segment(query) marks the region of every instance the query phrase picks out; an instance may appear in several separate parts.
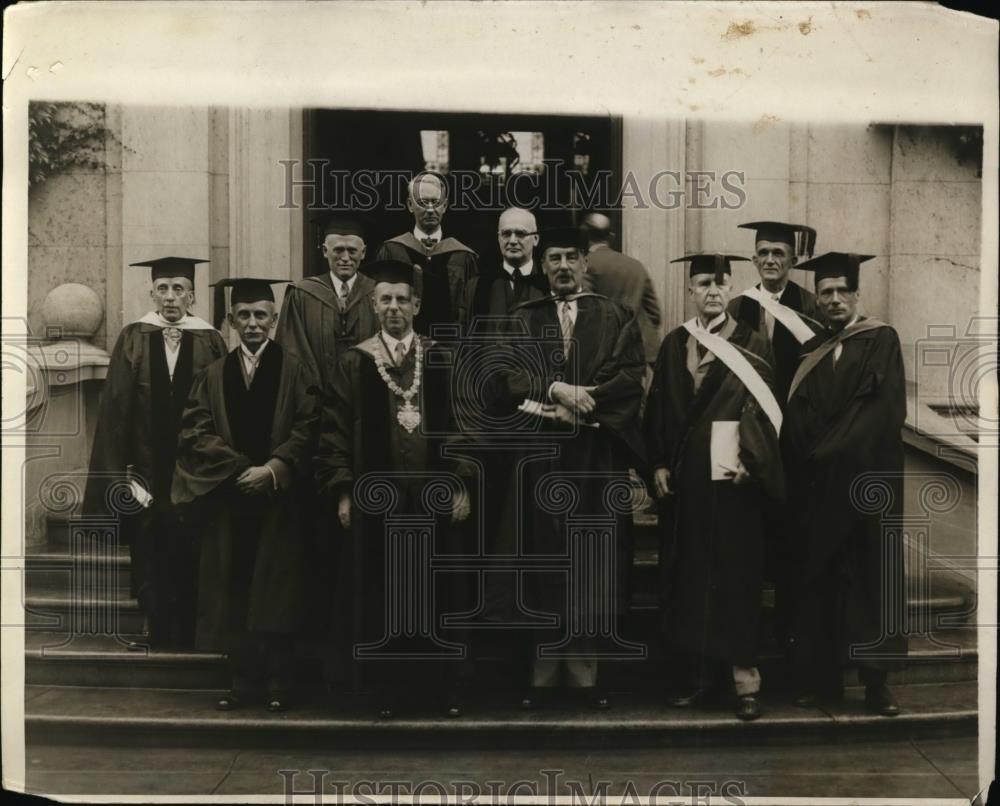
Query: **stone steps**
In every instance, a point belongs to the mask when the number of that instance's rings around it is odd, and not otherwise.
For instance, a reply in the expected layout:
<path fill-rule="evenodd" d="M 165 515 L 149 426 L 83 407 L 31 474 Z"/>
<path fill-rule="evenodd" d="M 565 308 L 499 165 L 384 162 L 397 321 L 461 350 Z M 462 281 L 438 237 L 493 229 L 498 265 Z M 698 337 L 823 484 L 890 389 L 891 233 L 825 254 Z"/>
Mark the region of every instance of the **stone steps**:
<path fill-rule="evenodd" d="M 162 650 L 130 651 L 125 647 L 130 636 L 71 636 L 42 632 L 28 632 L 25 637 L 25 674 L 27 683 L 40 685 L 208 689 L 226 686 L 228 680 L 224 655 L 190 650 Z M 979 667 L 974 628 L 953 628 L 931 636 L 912 636 L 907 666 L 889 675 L 892 684 L 915 684 L 975 681 Z M 509 688 L 524 672 L 518 661 L 518 642 L 487 636 L 479 639 L 470 650 L 476 661 L 477 688 Z M 662 670 L 661 651 L 652 632 L 636 638 L 648 642 L 649 658 L 639 661 L 618 661 L 604 665 L 606 678 L 625 690 L 655 690 Z M 764 648 L 758 661 L 767 684 L 777 688 L 789 687 L 790 681 L 784 658 L 773 649 Z M 302 640 L 297 650 L 297 667 L 305 685 L 315 684 L 320 678 L 317 643 Z M 856 672 L 848 672 L 847 684 L 857 683 Z"/>
<path fill-rule="evenodd" d="M 26 742 L 71 741 L 78 737 L 101 743 L 245 747 L 266 744 L 352 747 L 359 750 L 404 747 L 470 748 L 525 747 L 684 746 L 770 741 L 827 742 L 887 734 L 912 736 L 974 735 L 977 724 L 977 686 L 973 682 L 899 686 L 895 691 L 903 713 L 892 720 L 864 712 L 861 688 L 848 689 L 844 702 L 835 707 L 798 709 L 786 697 L 763 695 L 764 717 L 753 723 L 741 723 L 726 708 L 673 709 L 661 704 L 660 696 L 612 693 L 613 709 L 598 713 L 572 701 L 535 712 L 522 712 L 513 705 L 513 697 L 499 693 L 469 700 L 465 717 L 451 720 L 438 716 L 432 703 L 401 709 L 395 720 L 381 721 L 374 717 L 374 704 L 350 697 L 305 697 L 289 712 L 269 715 L 260 705 L 249 705 L 230 713 L 213 710 L 217 692 L 169 690 L 27 686 L 25 701 Z"/>

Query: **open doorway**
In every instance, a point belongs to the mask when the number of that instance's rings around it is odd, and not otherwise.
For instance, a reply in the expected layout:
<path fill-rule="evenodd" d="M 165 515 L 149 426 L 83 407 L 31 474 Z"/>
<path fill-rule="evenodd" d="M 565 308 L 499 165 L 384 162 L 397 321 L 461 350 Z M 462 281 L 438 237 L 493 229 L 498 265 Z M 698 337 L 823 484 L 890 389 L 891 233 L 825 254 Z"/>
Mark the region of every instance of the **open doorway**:
<path fill-rule="evenodd" d="M 363 218 L 370 255 L 381 241 L 411 229 L 412 218 L 405 208 L 405 180 L 421 170 L 440 172 L 448 181 L 452 204 L 444 219 L 443 231 L 475 249 L 486 264 L 498 258 L 496 227 L 500 211 L 514 204 L 534 207 L 540 228 L 577 223 L 582 210 L 597 209 L 610 215 L 617 231 L 621 233 L 621 213 L 614 205 L 621 182 L 621 122 L 619 117 L 495 114 L 320 109 L 306 112 L 304 154 L 328 180 L 323 192 L 305 207 L 303 274 L 315 274 L 327 270 L 318 249 L 310 246 L 320 242 L 319 227 L 326 211 L 350 212 Z"/>

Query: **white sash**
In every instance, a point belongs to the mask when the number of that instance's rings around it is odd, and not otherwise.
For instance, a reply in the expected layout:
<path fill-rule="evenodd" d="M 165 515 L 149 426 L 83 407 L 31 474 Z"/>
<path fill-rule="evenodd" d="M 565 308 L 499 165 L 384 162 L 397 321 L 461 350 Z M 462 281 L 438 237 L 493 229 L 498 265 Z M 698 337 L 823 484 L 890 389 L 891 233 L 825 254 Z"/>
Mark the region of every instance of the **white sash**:
<path fill-rule="evenodd" d="M 779 404 L 773 393 L 761 376 L 737 347 L 725 339 L 697 327 L 696 319 L 692 319 L 682 325 L 694 338 L 719 359 L 735 374 L 757 401 L 775 429 L 776 433 L 780 433 L 783 417 Z"/>
<path fill-rule="evenodd" d="M 768 312 L 787 329 L 788 329 L 801 345 L 814 337 L 815 333 L 800 317 L 797 312 L 777 301 L 754 285 L 740 294 L 754 300 Z"/>

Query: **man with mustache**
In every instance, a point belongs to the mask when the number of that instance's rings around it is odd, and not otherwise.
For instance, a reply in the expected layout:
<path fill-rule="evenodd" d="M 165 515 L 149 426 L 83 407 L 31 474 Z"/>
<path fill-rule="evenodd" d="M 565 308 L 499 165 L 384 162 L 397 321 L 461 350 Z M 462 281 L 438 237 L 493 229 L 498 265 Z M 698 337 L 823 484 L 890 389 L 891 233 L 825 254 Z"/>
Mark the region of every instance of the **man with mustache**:
<path fill-rule="evenodd" d="M 906 608 L 902 537 L 897 529 L 886 529 L 883 523 L 898 523 L 903 511 L 903 447 L 901 431 L 906 415 L 905 375 L 898 335 L 891 326 L 858 313 L 860 265 L 873 256 L 831 251 L 800 266 L 815 272 L 818 309 L 829 326 L 804 345 L 802 359 L 790 386 L 782 444 L 789 475 L 789 495 L 796 531 L 796 638 L 793 661 L 800 693 L 796 704 L 806 707 L 843 698 L 843 667 L 856 664 L 865 687 L 865 705 L 871 713 L 895 717 L 900 711 L 887 684 L 887 672 L 906 657 L 906 638 L 899 623 Z M 873 512 L 867 491 L 874 488 L 887 505 Z"/>
<path fill-rule="evenodd" d="M 532 611 L 557 617 L 556 629 L 536 629 L 531 639 L 532 653 L 529 684 L 520 705 L 528 710 L 542 706 L 561 682 L 585 696 L 592 708 L 606 709 L 611 701 L 600 684 L 598 663 L 601 640 L 612 635 L 573 634 L 573 624 L 582 622 L 614 625 L 624 606 L 624 574 L 630 554 L 627 525 L 631 512 L 609 511 L 609 488 L 629 488 L 629 469 L 644 452 L 636 423 L 643 392 L 644 360 L 641 336 L 635 316 L 620 305 L 581 288 L 586 264 L 586 243 L 577 227 L 542 232 L 538 252 L 549 283 L 550 295 L 521 304 L 515 311 L 525 337 L 507 343 L 512 359 L 495 377 L 494 396 L 508 412 L 524 411 L 519 432 L 534 444 L 515 465 L 517 475 L 510 485 L 503 529 L 523 536 L 523 556 L 566 556 L 570 551 L 572 525 L 588 518 L 614 522 L 611 545 L 601 544 L 602 558 L 597 569 L 593 553 L 578 558 L 585 565 L 570 570 L 570 574 L 585 575 L 613 567 L 618 572 L 600 601 L 568 601 L 567 573 L 543 570 L 524 572 L 525 604 Z M 559 504 L 574 503 L 568 512 Z"/>
<path fill-rule="evenodd" d="M 242 278 L 222 280 L 215 285 L 232 287 L 228 322 L 241 339 L 238 348 L 209 365 L 194 383 L 184 415 L 172 490 L 173 505 L 187 512 L 200 531 L 201 555 L 196 648 L 228 654 L 231 688 L 215 703 L 219 711 L 237 708 L 264 684 L 268 711 L 284 711 L 288 707 L 293 675 L 292 635 L 302 627 L 304 552 L 301 496 L 310 483 L 310 453 L 314 443 L 315 405 L 308 368 L 268 337 L 277 319 L 272 284 L 283 281 Z"/>
<path fill-rule="evenodd" d="M 643 418 L 656 494 L 666 504 L 659 509 L 663 531 L 660 554 L 665 636 L 673 686 L 672 706 L 689 707 L 727 693 L 738 719 L 753 720 L 762 714 L 757 696 L 762 682 L 756 664 L 764 549 L 764 512 L 769 500 L 784 496 L 784 480 L 778 444 L 782 413 L 773 392 L 770 350 L 764 337 L 726 313 L 732 261 L 745 258 L 719 254 L 689 255 L 674 261 L 689 263 L 689 294 L 697 315 L 664 337 Z"/>
<path fill-rule="evenodd" d="M 386 241 L 376 251 L 375 260 L 395 260 L 417 267 L 416 288 L 421 300 L 420 312 L 415 316 L 414 329 L 420 334 L 430 336 L 435 325 L 458 325 L 460 335 L 467 329 L 469 321 L 469 297 L 472 282 L 478 273 L 478 258 L 474 251 L 453 237 L 445 237 L 442 230 L 443 219 L 448 205 L 446 184 L 439 175 L 422 171 L 408 185 L 407 207 L 414 219 L 414 229 Z"/>
<path fill-rule="evenodd" d="M 208 261 L 181 257 L 165 257 L 131 264 L 152 270 L 150 294 L 155 309 L 122 330 L 112 351 L 98 415 L 83 506 L 84 514 L 105 515 L 110 511 L 109 488 L 117 482 L 128 482 L 141 509 L 135 514 L 120 514 L 120 539 L 129 544 L 132 595 L 136 597 L 147 619 L 145 641 L 135 643 L 134 647 L 190 647 L 194 638 L 198 552 L 192 531 L 180 522 L 170 496 L 181 416 L 193 379 L 201 370 L 227 352 L 222 336 L 206 321 L 188 312 L 195 301 L 194 282 L 195 266 Z"/>

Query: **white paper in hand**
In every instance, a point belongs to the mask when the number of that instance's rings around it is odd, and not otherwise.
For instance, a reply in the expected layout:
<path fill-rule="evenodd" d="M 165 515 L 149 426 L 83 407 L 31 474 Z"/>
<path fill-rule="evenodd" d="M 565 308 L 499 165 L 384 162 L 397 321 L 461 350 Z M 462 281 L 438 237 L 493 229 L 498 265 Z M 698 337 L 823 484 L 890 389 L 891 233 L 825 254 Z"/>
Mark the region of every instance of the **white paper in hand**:
<path fill-rule="evenodd" d="M 149 508 L 152 504 L 153 500 L 153 496 L 140 485 L 137 481 L 133 480 L 130 483 L 132 493 L 137 502 L 144 508 Z"/>
<path fill-rule="evenodd" d="M 739 457 L 739 421 L 713 421 L 710 444 L 711 476 L 712 481 L 731 480 L 742 466 Z"/>

